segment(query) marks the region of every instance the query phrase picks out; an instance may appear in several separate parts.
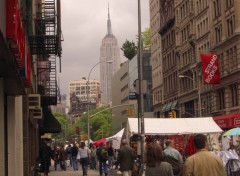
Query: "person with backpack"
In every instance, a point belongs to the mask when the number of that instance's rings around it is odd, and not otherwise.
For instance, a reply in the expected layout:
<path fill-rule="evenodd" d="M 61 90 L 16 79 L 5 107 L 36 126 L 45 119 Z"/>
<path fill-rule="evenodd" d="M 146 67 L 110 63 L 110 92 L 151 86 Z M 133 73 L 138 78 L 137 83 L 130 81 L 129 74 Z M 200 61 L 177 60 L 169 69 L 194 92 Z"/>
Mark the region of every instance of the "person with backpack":
<path fill-rule="evenodd" d="M 106 148 L 104 143 L 100 143 L 100 145 L 97 150 L 97 155 L 99 162 L 99 170 L 100 176 L 102 176 L 104 170 L 104 172 L 105 176 L 109 175 L 108 174 L 107 163 L 106 163 L 108 159 L 108 157 L 107 148 Z"/>
<path fill-rule="evenodd" d="M 72 149 L 71 151 L 72 148 L 70 144 L 69 144 L 67 148 L 66 147 L 67 159 L 67 165 L 69 168 L 69 164 L 72 168 Z"/>
<path fill-rule="evenodd" d="M 173 174 L 176 176 L 178 176 L 182 175 L 182 170 L 183 160 L 181 155 L 179 151 L 173 148 L 173 141 L 171 140 L 166 140 L 165 143 L 166 147 L 164 151 L 165 159 L 167 162 L 171 164 L 173 170 Z"/>
<path fill-rule="evenodd" d="M 77 148 L 76 143 L 74 143 L 72 149 L 71 147 L 72 159 L 72 164 L 74 171 L 78 170 L 77 156 L 78 152 L 78 146 Z"/>
<path fill-rule="evenodd" d="M 108 158 L 109 168 L 112 169 L 114 164 L 114 156 L 115 152 L 113 146 L 112 145 L 114 144 L 110 143 L 110 147 L 109 145 L 107 152 L 108 150 Z"/>

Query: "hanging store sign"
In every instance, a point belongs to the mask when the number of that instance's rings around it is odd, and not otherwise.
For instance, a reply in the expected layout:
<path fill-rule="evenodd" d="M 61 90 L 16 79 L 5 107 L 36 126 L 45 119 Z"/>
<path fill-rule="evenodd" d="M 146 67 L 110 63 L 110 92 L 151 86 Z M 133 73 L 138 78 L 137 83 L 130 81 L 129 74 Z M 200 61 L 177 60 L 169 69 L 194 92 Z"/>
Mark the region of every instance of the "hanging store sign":
<path fill-rule="evenodd" d="M 6 2 L 6 37 L 10 45 L 11 50 L 16 60 L 19 69 L 20 75 L 24 80 L 23 80 L 26 87 L 29 87 L 31 83 L 31 79 L 30 75 L 31 69 L 31 57 L 25 32 L 24 29 L 23 24 L 21 20 L 21 15 L 20 10 L 18 4 L 18 0 L 9 0 L 7 1 Z"/>
<path fill-rule="evenodd" d="M 218 59 L 216 54 L 201 54 L 202 66 L 202 71 L 204 79 L 204 83 L 207 84 L 219 84 L 220 82 L 220 76 L 218 64 Z"/>

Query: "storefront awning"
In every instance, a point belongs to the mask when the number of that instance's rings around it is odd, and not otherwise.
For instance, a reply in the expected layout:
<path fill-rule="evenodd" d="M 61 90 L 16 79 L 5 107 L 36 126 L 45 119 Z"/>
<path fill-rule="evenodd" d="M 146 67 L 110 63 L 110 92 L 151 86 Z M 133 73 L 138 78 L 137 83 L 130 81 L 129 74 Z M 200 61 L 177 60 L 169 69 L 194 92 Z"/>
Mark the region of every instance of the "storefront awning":
<path fill-rule="evenodd" d="M 161 112 L 165 112 L 166 110 L 165 111 L 167 104 L 164 104 L 161 110 Z"/>
<path fill-rule="evenodd" d="M 171 108 L 172 102 L 169 102 L 166 107 L 165 111 L 167 111 L 171 110 Z"/>
<path fill-rule="evenodd" d="M 176 100 L 172 102 L 171 107 L 170 109 L 173 110 L 177 108 L 178 100 Z"/>
<path fill-rule="evenodd" d="M 43 134 L 44 133 L 60 133 L 61 131 L 61 125 L 54 116 L 51 111 L 47 106 L 43 106 L 42 109 L 43 115 L 43 119 L 41 124 L 40 122 L 39 132 Z"/>
<path fill-rule="evenodd" d="M 240 111 L 239 113 L 235 113 L 219 116 L 217 116 L 213 117 L 214 121 L 217 123 L 220 128 L 224 129 L 228 129 L 238 127 L 240 127 Z"/>

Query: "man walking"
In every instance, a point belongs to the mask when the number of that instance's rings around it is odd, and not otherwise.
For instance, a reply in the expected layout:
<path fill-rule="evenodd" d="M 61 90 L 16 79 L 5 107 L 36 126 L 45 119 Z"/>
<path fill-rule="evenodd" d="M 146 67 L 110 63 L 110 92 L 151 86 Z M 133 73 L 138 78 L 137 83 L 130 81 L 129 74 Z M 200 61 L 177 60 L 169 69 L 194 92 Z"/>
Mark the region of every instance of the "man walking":
<path fill-rule="evenodd" d="M 72 160 L 72 164 L 74 171 L 78 170 L 78 166 L 77 159 L 78 150 L 79 150 L 75 143 L 74 142 L 72 149 L 71 147 Z"/>
<path fill-rule="evenodd" d="M 109 145 L 107 152 L 108 152 L 108 158 L 109 168 L 112 169 L 114 161 L 114 149 L 112 145 L 112 143 L 110 143 L 110 147 Z"/>
<path fill-rule="evenodd" d="M 106 148 L 104 143 L 101 143 L 97 150 L 97 154 L 99 162 L 99 170 L 100 176 L 102 176 L 103 170 L 105 175 L 106 176 L 107 176 L 108 171 L 106 162 L 107 162 L 108 159 L 107 148 Z"/>
<path fill-rule="evenodd" d="M 217 156 L 213 154 L 206 150 L 207 142 L 207 138 L 205 135 L 201 134 L 197 134 L 194 138 L 193 141 L 197 151 L 196 153 L 188 158 L 187 157 L 186 164 L 186 176 L 224 176 L 226 175 L 223 164 L 222 159 Z"/>
<path fill-rule="evenodd" d="M 123 139 L 122 144 L 122 145 L 119 151 L 117 160 L 117 164 L 120 164 L 120 171 L 122 172 L 123 176 L 131 176 L 135 158 L 135 151 L 131 148 L 129 147 L 126 139 Z"/>
<path fill-rule="evenodd" d="M 173 146 L 173 141 L 171 140 L 166 140 L 165 144 L 166 146 L 165 151 L 164 149 L 165 160 L 172 165 L 174 175 L 176 176 L 181 175 L 182 168 L 182 164 L 183 162 L 182 157 L 178 150 L 174 149 Z"/>
<path fill-rule="evenodd" d="M 47 141 L 43 141 L 43 145 L 40 147 L 39 156 L 41 160 L 41 169 L 44 173 L 44 176 L 48 176 L 50 163 L 52 154 L 51 149 L 51 147 L 47 145 Z"/>

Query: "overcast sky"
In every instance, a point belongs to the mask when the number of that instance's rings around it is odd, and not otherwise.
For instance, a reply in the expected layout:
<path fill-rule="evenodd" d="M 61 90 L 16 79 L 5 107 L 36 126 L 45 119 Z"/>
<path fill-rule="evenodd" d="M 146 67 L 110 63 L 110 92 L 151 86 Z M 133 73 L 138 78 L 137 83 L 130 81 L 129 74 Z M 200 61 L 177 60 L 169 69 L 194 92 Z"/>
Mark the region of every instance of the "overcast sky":
<path fill-rule="evenodd" d="M 137 0 L 61 0 L 62 30 L 64 40 L 62 44 L 63 49 L 62 54 L 62 73 L 57 72 L 60 83 L 61 94 L 68 94 L 68 85 L 71 80 L 79 80 L 83 77 L 88 77 L 89 72 L 94 65 L 99 62 L 100 50 L 101 43 L 107 31 L 107 24 L 108 2 L 109 2 L 111 24 L 113 33 L 118 40 L 119 48 L 127 40 L 125 39 L 136 41 L 136 36 L 138 32 L 138 21 Z M 142 22 L 142 32 L 150 25 L 149 10 L 149 4 L 148 0 L 141 0 Z M 99 80 L 99 66 L 96 66 L 92 72 L 90 78 Z M 126 60 L 121 51 L 121 62 Z"/>

